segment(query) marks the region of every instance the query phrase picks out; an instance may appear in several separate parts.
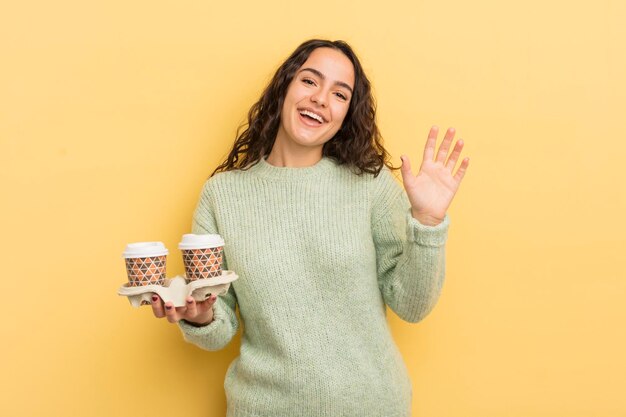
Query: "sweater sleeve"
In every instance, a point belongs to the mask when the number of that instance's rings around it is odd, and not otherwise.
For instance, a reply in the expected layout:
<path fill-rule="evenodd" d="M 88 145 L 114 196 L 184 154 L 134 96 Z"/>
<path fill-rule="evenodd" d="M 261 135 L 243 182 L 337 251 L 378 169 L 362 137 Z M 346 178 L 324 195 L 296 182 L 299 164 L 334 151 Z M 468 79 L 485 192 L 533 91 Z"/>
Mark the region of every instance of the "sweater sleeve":
<path fill-rule="evenodd" d="M 450 220 L 447 214 L 442 222 L 435 226 L 425 226 L 412 217 L 410 203 L 402 186 L 395 181 L 388 171 L 380 173 L 388 178 L 381 180 L 382 186 L 375 195 L 372 217 L 373 224 L 372 231 L 376 250 L 378 285 L 386 304 L 403 320 L 413 323 L 419 322 L 433 309 L 440 295 L 445 275 L 445 245 Z"/>
<path fill-rule="evenodd" d="M 232 339 L 238 330 L 239 324 L 235 311 L 237 302 L 236 294 L 232 282 L 226 295 L 219 295 L 217 301 L 213 304 L 214 320 L 209 325 L 202 327 L 196 327 L 181 319 L 178 324 L 186 341 L 192 343 L 205 350 L 214 351 L 224 348 Z M 218 228 L 215 219 L 209 181 L 204 186 L 194 213 L 192 224 L 192 233 L 199 234 L 219 234 Z M 227 269 L 226 251 L 224 251 L 223 268 Z"/>

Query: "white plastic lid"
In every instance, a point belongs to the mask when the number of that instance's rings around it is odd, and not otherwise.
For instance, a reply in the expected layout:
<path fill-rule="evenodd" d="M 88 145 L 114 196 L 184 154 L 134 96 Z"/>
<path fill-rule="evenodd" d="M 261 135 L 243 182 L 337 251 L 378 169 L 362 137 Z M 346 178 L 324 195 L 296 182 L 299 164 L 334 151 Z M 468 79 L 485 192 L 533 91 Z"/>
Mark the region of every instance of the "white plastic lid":
<path fill-rule="evenodd" d="M 191 249 L 197 249 L 212 248 L 222 246 L 225 244 L 223 238 L 218 234 L 184 234 L 182 240 L 178 246 L 180 250 Z"/>
<path fill-rule="evenodd" d="M 168 250 L 162 242 L 138 242 L 136 243 L 131 243 L 126 246 L 126 249 L 122 256 L 125 258 L 139 258 L 146 257 L 168 255 Z"/>

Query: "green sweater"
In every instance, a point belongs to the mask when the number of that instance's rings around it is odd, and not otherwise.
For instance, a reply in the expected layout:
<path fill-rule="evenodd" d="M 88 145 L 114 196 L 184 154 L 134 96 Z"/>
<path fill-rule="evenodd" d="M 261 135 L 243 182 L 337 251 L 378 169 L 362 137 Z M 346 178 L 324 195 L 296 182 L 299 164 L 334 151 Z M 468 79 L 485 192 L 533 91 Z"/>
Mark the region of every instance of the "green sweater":
<path fill-rule="evenodd" d="M 231 284 L 228 294 L 219 297 L 214 307 L 214 321 L 206 327 L 194 327 L 183 321 L 178 322 L 186 340 L 206 350 L 220 350 L 229 343 L 241 324 L 243 329 L 239 356 L 229 366 L 224 384 L 227 401 L 227 417 L 405 417 L 411 414 L 412 387 L 405 364 L 393 340 L 386 318 L 386 305 L 408 322 L 419 322 L 431 311 L 439 297 L 445 273 L 445 245 L 450 217 L 437 226 L 424 226 L 410 215 L 410 205 L 405 192 L 388 169 L 384 168 L 378 177 L 365 173 L 361 176 L 325 157 L 314 166 L 302 168 L 276 167 L 263 160 L 246 171 L 239 170 L 216 174 L 205 183 L 194 215 L 192 231 L 196 233 L 220 233 L 226 242 L 224 250 L 225 268 L 235 271 L 240 277 Z M 235 313 L 236 304 L 239 308 L 240 323 Z"/>

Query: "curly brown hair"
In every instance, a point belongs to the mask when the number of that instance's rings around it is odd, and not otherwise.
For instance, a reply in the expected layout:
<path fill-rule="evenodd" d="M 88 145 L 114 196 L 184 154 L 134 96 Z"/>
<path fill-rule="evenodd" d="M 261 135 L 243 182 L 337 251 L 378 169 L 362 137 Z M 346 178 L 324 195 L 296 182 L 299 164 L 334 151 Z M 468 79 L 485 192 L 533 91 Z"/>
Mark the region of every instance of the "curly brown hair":
<path fill-rule="evenodd" d="M 355 84 L 348 112 L 340 129 L 333 137 L 323 145 L 322 155 L 332 158 L 340 164 L 355 168 L 355 172 L 360 175 L 365 172 L 378 176 L 384 165 L 393 170 L 400 169 L 389 164 L 390 157 L 382 144 L 382 138 L 376 123 L 376 104 L 371 91 L 371 85 L 355 53 L 346 42 L 339 40 L 335 41 L 312 39 L 301 44 L 278 69 L 258 101 L 249 109 L 247 122 L 239 126 L 233 148 L 226 159 L 215 170 L 211 176 L 219 172 L 239 169 L 246 170 L 270 153 L 277 135 L 280 123 L 281 111 L 288 88 L 296 73 L 315 49 L 323 47 L 331 48 L 342 52 L 353 64 L 355 76 Z"/>

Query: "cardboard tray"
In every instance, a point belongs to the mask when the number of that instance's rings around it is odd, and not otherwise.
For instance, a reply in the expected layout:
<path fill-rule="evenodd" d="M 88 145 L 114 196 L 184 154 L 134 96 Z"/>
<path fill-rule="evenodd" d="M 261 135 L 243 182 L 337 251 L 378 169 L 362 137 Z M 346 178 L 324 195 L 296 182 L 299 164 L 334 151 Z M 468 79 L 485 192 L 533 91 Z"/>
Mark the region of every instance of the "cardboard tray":
<path fill-rule="evenodd" d="M 239 277 L 232 271 L 224 270 L 221 276 L 217 277 L 192 281 L 188 284 L 184 276 L 177 276 L 173 278 L 165 278 L 163 285 L 151 285 L 130 287 L 127 282 L 118 289 L 118 295 L 128 297 L 129 301 L 133 307 L 139 307 L 142 305 L 151 305 L 151 298 L 153 293 L 158 294 L 164 302 L 173 302 L 175 307 L 180 307 L 186 305 L 186 298 L 190 295 L 198 302 L 206 299 L 212 294 L 222 295 L 227 293 L 231 282 Z"/>

